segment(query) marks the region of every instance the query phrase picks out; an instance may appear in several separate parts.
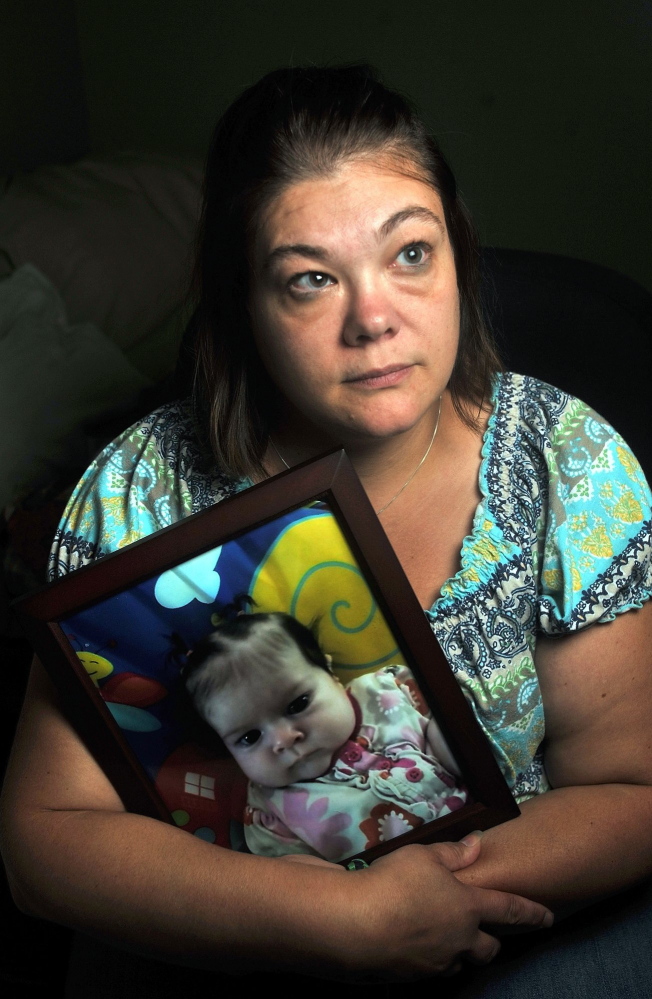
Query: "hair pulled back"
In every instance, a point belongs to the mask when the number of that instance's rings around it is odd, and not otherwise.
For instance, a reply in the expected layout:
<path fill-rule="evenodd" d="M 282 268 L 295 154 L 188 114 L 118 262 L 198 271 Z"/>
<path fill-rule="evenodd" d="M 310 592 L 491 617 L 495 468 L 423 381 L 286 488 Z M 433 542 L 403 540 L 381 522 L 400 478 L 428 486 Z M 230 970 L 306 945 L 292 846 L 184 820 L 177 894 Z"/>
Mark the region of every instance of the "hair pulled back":
<path fill-rule="evenodd" d="M 482 405 L 499 362 L 484 322 L 478 293 L 478 245 L 475 231 L 447 162 L 405 97 L 384 87 L 369 65 L 330 68 L 286 68 L 269 73 L 238 97 L 218 122 L 209 148 L 194 281 L 196 307 L 190 329 L 195 368 L 194 397 L 198 416 L 219 466 L 236 477 L 261 473 L 264 453 L 279 410 L 278 392 L 259 359 L 252 336 L 248 307 L 252 239 L 266 207 L 293 183 L 330 174 L 346 159 L 392 154 L 405 163 L 406 173 L 430 183 L 440 196 L 455 260 L 460 301 L 460 346 L 449 386 L 456 410 L 468 425 L 475 425 L 474 411 Z"/>

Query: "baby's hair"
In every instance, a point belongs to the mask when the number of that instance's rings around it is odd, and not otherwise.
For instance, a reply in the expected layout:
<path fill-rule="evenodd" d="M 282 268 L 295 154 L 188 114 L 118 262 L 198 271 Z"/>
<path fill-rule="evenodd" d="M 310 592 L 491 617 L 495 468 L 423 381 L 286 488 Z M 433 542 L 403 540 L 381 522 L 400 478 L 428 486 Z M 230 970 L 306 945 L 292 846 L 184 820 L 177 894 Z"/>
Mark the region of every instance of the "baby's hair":
<path fill-rule="evenodd" d="M 182 670 L 182 679 L 194 704 L 202 704 L 209 695 L 256 670 L 273 672 L 274 668 L 284 664 L 288 650 L 297 647 L 308 662 L 319 668 L 330 671 L 330 662 L 310 630 L 290 615 L 279 612 L 246 614 L 239 612 L 231 615 L 225 607 L 222 623 L 197 644 L 189 654 Z"/>

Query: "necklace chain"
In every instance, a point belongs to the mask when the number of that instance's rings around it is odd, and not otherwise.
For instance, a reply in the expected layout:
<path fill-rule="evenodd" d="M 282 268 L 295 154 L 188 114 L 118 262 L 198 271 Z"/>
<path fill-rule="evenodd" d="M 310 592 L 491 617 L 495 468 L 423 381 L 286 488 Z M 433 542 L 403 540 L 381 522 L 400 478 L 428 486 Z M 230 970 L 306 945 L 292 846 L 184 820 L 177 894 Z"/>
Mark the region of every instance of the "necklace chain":
<path fill-rule="evenodd" d="M 423 456 L 414 470 L 393 497 L 376 512 L 378 516 L 388 509 L 407 487 L 416 475 L 419 470 L 426 460 L 433 446 L 438 430 L 440 420 L 442 404 L 442 398 L 440 395 L 437 418 L 431 439 Z M 277 447 L 271 435 L 269 439 L 276 454 L 287 470 L 291 467 L 283 457 Z"/>

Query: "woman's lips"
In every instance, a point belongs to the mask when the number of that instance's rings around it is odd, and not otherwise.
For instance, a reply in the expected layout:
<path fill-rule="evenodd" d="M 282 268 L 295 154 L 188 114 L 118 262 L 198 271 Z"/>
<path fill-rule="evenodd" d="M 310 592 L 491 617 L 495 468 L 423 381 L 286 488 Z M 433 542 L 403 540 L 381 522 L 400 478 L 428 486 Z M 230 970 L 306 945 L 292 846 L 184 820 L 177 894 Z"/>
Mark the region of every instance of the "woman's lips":
<path fill-rule="evenodd" d="M 394 386 L 402 382 L 409 374 L 413 365 L 394 365 L 383 369 L 373 369 L 360 375 L 345 379 L 346 384 L 350 384 L 358 387 L 375 389 Z"/>

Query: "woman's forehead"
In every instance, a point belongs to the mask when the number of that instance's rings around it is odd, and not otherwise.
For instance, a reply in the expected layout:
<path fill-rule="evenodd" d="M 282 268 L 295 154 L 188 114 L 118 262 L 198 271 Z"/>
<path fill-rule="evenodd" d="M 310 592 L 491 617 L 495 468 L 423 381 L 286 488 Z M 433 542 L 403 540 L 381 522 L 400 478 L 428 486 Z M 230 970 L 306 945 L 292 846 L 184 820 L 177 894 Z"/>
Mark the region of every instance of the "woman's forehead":
<path fill-rule="evenodd" d="M 347 162 L 335 171 L 323 176 L 302 180 L 284 189 L 269 205 L 261 220 L 257 242 L 258 253 L 263 257 L 283 255 L 282 250 L 304 244 L 312 247 L 335 243 L 340 236 L 376 237 L 381 239 L 389 221 L 401 213 L 407 218 L 416 216 L 420 209 L 423 222 L 428 217 L 445 230 L 443 206 L 438 192 L 422 176 L 406 172 L 410 165 L 394 158 L 373 162 L 366 158 Z"/>

